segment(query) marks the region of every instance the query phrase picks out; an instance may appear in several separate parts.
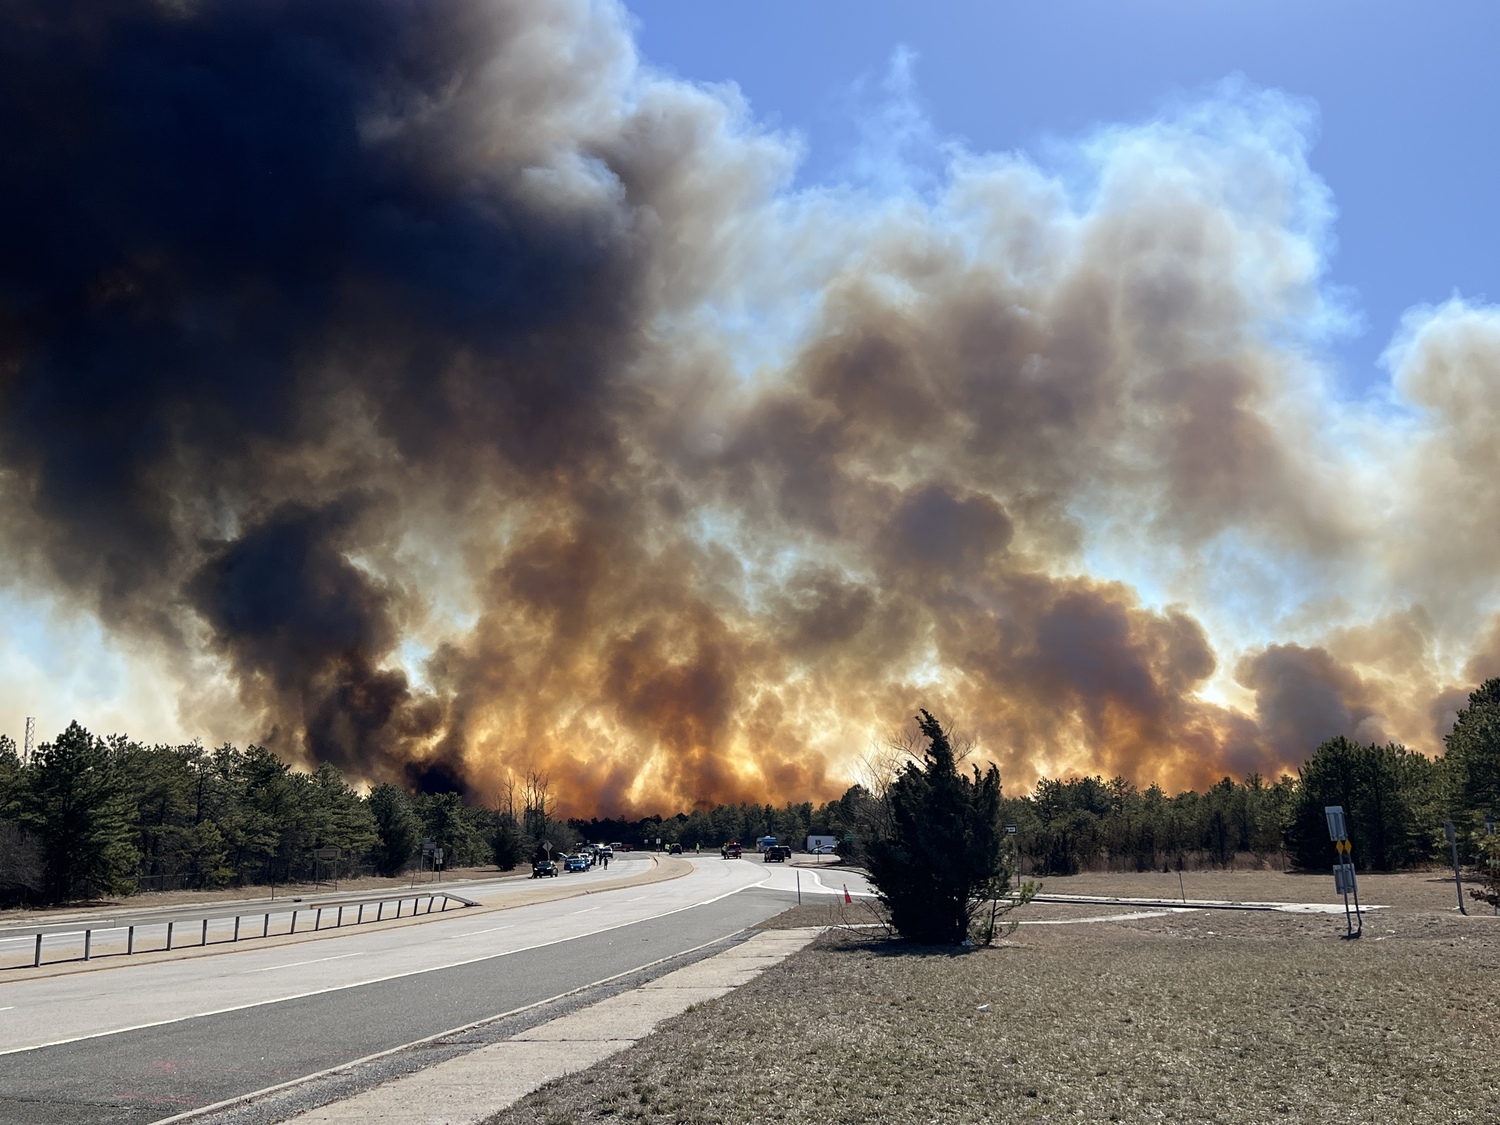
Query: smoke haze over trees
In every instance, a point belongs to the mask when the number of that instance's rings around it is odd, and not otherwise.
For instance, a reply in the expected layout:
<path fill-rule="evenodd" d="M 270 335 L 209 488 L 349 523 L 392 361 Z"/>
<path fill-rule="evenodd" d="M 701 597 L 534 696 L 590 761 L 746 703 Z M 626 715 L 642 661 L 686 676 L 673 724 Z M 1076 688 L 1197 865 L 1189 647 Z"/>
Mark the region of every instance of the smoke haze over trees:
<path fill-rule="evenodd" d="M 637 817 L 705 806 L 830 800 L 848 787 L 858 755 L 897 713 L 961 714 L 1010 779 L 1104 776 L 1204 789 L 1224 775 L 1278 777 L 1328 738 L 1437 753 L 1469 686 L 1500 671 L 1493 565 L 1500 542 L 1500 493 L 1495 488 L 1500 312 L 1460 300 L 1412 313 L 1391 347 L 1389 401 L 1345 401 L 1319 347 L 1349 319 L 1325 286 L 1336 206 L 1309 163 L 1317 115 L 1293 97 L 1234 82 L 1148 121 L 1083 137 L 1056 170 L 951 144 L 932 183 L 902 177 L 899 151 L 877 152 L 872 180 L 793 190 L 799 140 L 764 127 L 733 88 L 691 85 L 639 60 L 624 10 L 605 0 L 219 0 L 215 3 L 19 1 L 0 7 L 0 534 L 6 592 L 83 622 L 79 649 L 114 645 L 178 729 L 261 748 L 177 764 L 166 750 L 134 785 L 156 788 L 130 847 L 204 879 L 289 873 L 305 841 L 332 833 L 401 850 L 410 826 L 388 806 L 373 827 L 327 775 L 282 772 L 327 763 L 350 781 L 498 806 L 507 776 L 550 776 L 559 816 Z M 112 836 L 76 878 L 106 886 L 119 877 Z M 460 851 L 494 837 L 442 806 Z M 1047 804 L 1061 824 L 1080 814 L 1069 789 Z M 1465 792 L 1492 793 L 1494 776 L 1470 770 Z M 47 713 L 17 690 L 4 705 Z"/>
<path fill-rule="evenodd" d="M 264 747 L 147 746 L 117 735 L 101 740 L 76 723 L 23 763 L 12 739 L 0 735 L 0 901 L 63 901 L 100 894 L 311 880 L 314 848 L 339 847 L 342 873 L 396 875 L 409 868 L 424 837 L 444 849 L 447 867 L 495 864 L 508 871 L 545 852 L 571 852 L 585 842 L 714 850 L 730 839 L 748 843 L 768 834 L 799 848 L 808 835 L 833 835 L 846 862 L 865 863 L 900 884 L 932 858 L 972 845 L 972 870 L 1011 877 L 992 866 L 999 833 L 1010 823 L 1027 873 L 1063 874 L 1102 869 L 1139 871 L 1284 863 L 1314 872 L 1329 865 L 1324 806 L 1343 804 L 1361 869 L 1392 870 L 1442 859 L 1445 818 L 1456 822 L 1464 862 L 1493 862 L 1496 837 L 1485 836 L 1484 821 L 1500 814 L 1482 785 L 1500 763 L 1500 683 L 1498 678 L 1472 692 L 1449 740 L 1463 752 L 1433 761 L 1398 745 L 1358 744 L 1338 736 L 1318 746 L 1296 774 L 1268 782 L 1257 774 L 1170 796 L 1156 784 L 1142 790 L 1124 778 L 1042 779 L 1030 795 L 1004 797 L 993 762 L 971 784 L 956 767 L 975 746 L 960 739 L 957 753 L 939 724 L 924 710 L 921 740 L 906 733 L 891 742 L 892 754 L 871 759 L 867 785 L 856 784 L 829 803 L 721 804 L 667 817 L 560 820 L 556 812 L 566 795 L 537 771 L 505 779 L 497 805 L 466 803 L 456 791 L 420 794 L 384 783 L 362 796 L 328 763 L 298 773 Z M 931 938 L 954 941 L 964 930 L 952 908 Z M 930 807 L 955 823 L 919 841 Z M 968 909 L 984 876 L 945 898 Z"/>

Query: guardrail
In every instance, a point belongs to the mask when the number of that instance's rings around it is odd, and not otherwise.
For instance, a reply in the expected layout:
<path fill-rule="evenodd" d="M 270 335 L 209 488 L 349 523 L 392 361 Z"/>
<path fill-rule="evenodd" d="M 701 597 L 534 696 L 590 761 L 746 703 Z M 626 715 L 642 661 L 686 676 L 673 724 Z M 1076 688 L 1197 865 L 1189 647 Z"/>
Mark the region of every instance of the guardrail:
<path fill-rule="evenodd" d="M 444 911 L 454 904 L 461 909 L 479 904 L 456 894 L 435 891 L 319 904 L 313 903 L 230 913 L 194 913 L 162 921 L 112 924 L 78 924 L 50 931 L 44 929 L 16 937 L 0 937 L 0 947 L 17 942 L 31 942 L 30 957 L 0 969 L 33 968 L 43 965 L 233 943 L 259 938 L 314 932 L 385 921 L 385 911 L 393 907 L 392 919 Z M 46 937 L 69 939 L 67 956 L 44 957 Z M 115 934 L 124 948 L 99 949 L 94 935 Z M 182 923 L 191 923 L 192 939 L 184 944 Z M 244 927 L 246 918 L 261 920 L 261 927 Z M 60 952 L 55 940 L 51 953 Z M 81 936 L 81 953 L 76 952 Z M 331 924 L 324 923 L 329 914 Z"/>

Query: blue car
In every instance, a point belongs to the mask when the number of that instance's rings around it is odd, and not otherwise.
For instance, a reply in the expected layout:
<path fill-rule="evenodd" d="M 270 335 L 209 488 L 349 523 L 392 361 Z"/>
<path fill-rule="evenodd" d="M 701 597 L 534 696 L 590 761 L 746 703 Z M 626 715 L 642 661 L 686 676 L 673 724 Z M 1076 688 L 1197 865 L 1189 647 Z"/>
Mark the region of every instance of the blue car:
<path fill-rule="evenodd" d="M 569 872 L 580 871 L 587 871 L 590 866 L 588 858 L 580 854 L 575 855 L 569 855 L 565 857 L 564 866 L 565 870 Z"/>

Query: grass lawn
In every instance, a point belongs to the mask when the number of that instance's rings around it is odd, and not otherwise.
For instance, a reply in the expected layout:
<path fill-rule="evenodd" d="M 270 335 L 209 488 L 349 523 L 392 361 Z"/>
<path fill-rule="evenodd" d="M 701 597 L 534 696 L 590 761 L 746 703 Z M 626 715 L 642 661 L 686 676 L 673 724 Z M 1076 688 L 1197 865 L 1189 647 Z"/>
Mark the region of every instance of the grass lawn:
<path fill-rule="evenodd" d="M 1140 1121 L 1213 1122 L 1500 1122 L 1500 919 L 1486 913 L 1463 919 L 1444 902 L 1441 880 L 1405 877 L 1368 897 L 1393 907 L 1367 916 L 1362 941 L 1342 942 L 1343 916 L 1193 911 L 1125 922 L 1021 926 L 996 948 L 965 953 L 888 942 L 879 930 L 832 930 L 810 948 L 722 999 L 690 1010 L 626 1052 L 542 1089 L 493 1119 L 493 1125 L 559 1125 L 578 1122 L 851 1125 L 877 1122 Z M 1299 899 L 1331 900 L 1330 886 L 1257 877 L 1255 884 L 1200 878 L 1188 897 Z M 1112 908 L 1036 906 L 1014 916 L 1036 922 L 1101 915 Z M 831 908 L 808 906 L 773 921 L 772 925 L 827 923 Z M 1051 879 L 1047 891 L 1108 894 L 1105 876 L 1089 887 Z"/>

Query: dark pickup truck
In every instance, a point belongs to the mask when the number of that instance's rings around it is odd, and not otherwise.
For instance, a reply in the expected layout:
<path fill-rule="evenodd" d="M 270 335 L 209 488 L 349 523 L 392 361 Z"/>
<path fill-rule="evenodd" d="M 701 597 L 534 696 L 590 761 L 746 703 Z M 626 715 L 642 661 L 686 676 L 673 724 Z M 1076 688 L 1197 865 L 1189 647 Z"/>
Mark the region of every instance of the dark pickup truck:
<path fill-rule="evenodd" d="M 764 851 L 764 862 L 768 863 L 773 862 L 785 862 L 790 858 L 791 852 L 791 847 L 784 845 L 771 845 Z"/>

